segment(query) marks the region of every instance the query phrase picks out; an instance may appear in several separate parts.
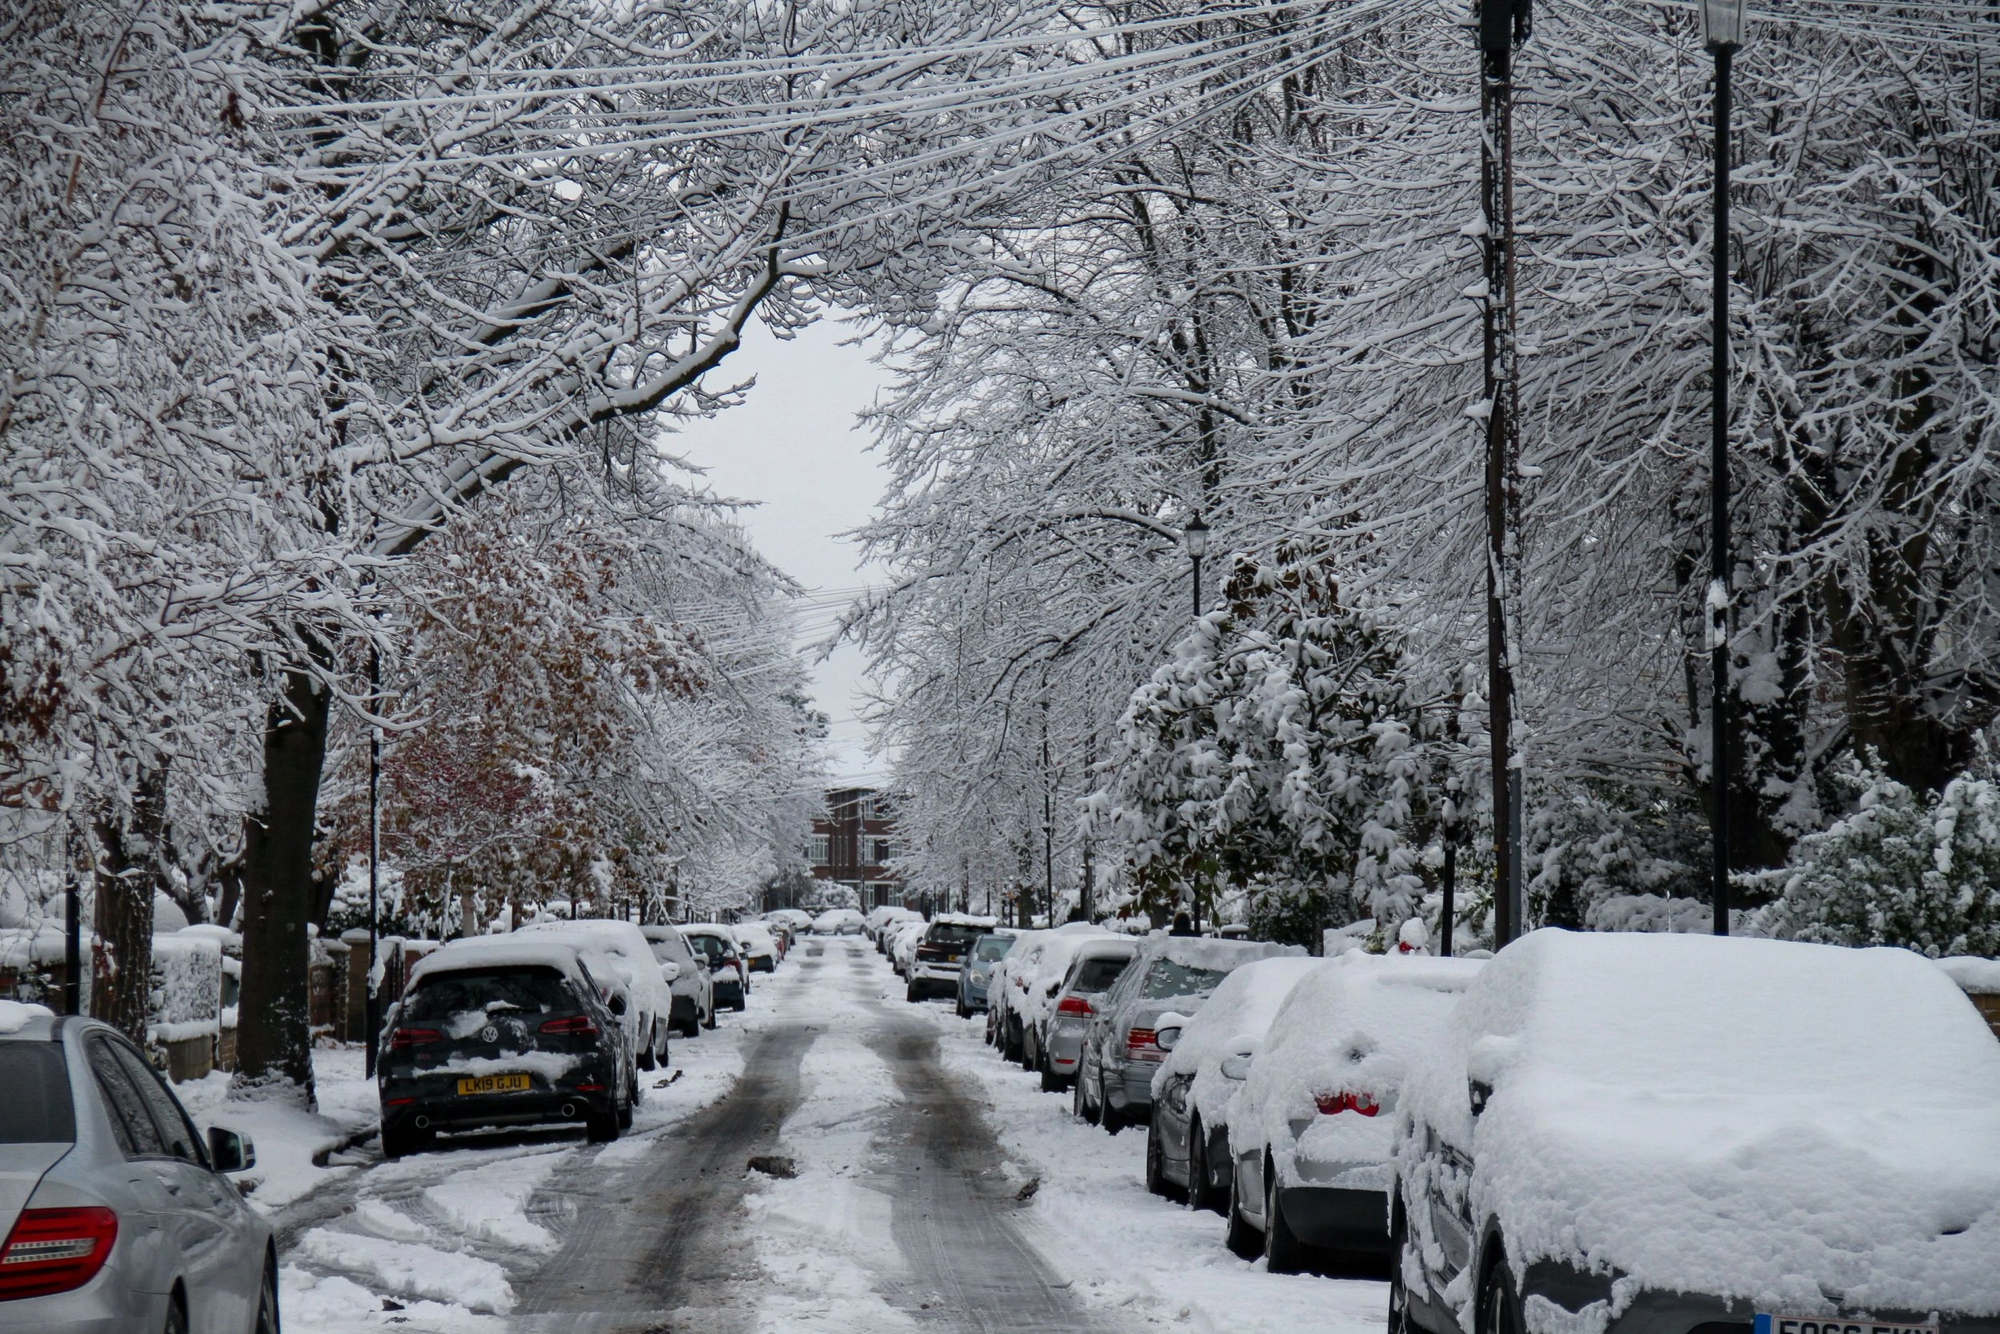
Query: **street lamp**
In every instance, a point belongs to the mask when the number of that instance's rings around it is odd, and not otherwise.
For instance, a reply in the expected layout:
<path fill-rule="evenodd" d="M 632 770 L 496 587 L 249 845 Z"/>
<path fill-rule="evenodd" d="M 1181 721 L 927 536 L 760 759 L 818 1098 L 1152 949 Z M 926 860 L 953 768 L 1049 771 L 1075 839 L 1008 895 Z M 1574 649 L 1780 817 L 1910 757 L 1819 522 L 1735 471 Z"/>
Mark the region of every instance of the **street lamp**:
<path fill-rule="evenodd" d="M 1706 598 L 1712 673 L 1711 721 L 1713 933 L 1721 936 L 1729 933 L 1729 872 L 1727 790 L 1729 773 L 1729 616 L 1731 596 L 1728 447 L 1728 377 L 1729 373 L 1728 258 L 1731 127 L 1731 62 L 1743 39 L 1745 0 L 1701 0 L 1704 42 L 1714 61 L 1713 168 L 1711 514 L 1712 577 Z"/>
<path fill-rule="evenodd" d="M 1201 563 L 1208 544 L 1209 528 L 1197 511 L 1184 526 L 1183 539 L 1187 550 L 1192 560 L 1193 576 L 1193 615 L 1198 619 L 1202 613 L 1201 584 Z"/>

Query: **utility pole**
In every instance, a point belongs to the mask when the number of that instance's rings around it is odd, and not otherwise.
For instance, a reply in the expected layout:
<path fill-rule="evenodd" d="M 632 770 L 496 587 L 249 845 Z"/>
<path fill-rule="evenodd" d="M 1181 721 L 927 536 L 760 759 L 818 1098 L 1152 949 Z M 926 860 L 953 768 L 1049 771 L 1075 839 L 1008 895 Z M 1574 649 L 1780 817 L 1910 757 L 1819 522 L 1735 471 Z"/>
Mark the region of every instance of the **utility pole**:
<path fill-rule="evenodd" d="M 1702 9 L 1705 43 L 1714 60 L 1712 247 L 1712 420 L 1710 461 L 1712 576 L 1707 598 L 1712 675 L 1711 713 L 1712 869 L 1713 934 L 1729 935 L 1730 889 L 1728 795 L 1730 773 L 1729 642 L 1732 570 L 1729 512 L 1730 485 L 1728 447 L 1729 387 L 1728 241 L 1731 158 L 1731 62 L 1743 39 L 1744 0 L 1704 0 Z"/>
<path fill-rule="evenodd" d="M 378 873 L 379 851 L 379 781 L 381 738 L 381 727 L 371 722 L 369 761 L 369 846 L 368 967 L 364 1017 L 365 1073 L 370 1079 L 375 1076 L 377 1039 L 380 1025 L 379 968 L 379 888 Z M 381 711 L 378 649 L 371 648 L 369 667 L 370 713 L 379 717 Z"/>
<path fill-rule="evenodd" d="M 1478 28 L 1481 63 L 1481 200 L 1485 226 L 1483 323 L 1486 448 L 1486 566 L 1489 690 L 1495 869 L 1495 944 L 1502 947 L 1519 934 L 1523 925 L 1522 866 L 1522 772 L 1515 746 L 1517 642 L 1508 614 L 1519 588 L 1519 452 L 1512 140 L 1512 54 L 1531 32 L 1531 0 L 1479 0 Z"/>
<path fill-rule="evenodd" d="M 66 834 L 69 851 L 64 897 L 65 972 L 63 986 L 63 1014 L 73 1016 L 81 1015 L 82 952 L 80 936 L 82 840 L 72 820 Z"/>

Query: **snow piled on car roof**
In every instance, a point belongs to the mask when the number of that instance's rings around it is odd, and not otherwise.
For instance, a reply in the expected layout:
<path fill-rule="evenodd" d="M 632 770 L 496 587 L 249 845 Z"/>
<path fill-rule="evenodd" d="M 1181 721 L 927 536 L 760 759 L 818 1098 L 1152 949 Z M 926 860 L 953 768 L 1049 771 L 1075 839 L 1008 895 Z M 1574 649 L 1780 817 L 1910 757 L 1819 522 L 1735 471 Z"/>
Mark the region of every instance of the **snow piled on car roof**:
<path fill-rule="evenodd" d="M 1714 1294 L 1782 1314 L 1815 1315 L 1842 1309 L 2000 1314 L 2000 1046 L 1962 992 L 1931 962 L 1909 951 L 1686 935 L 1579 934 L 1543 929 L 1507 947 L 1475 979 L 1434 1054 L 1405 1085 L 1405 1105 L 1451 1142 L 1473 1149 L 1475 1218 L 1497 1218 L 1516 1266 L 1548 1256 L 1623 1275 L 1614 1308 L 1642 1288 Z M 1476 1120 L 1469 1111 L 1468 1078 L 1491 1084 L 1491 1100 Z"/>
<path fill-rule="evenodd" d="M 1218 986 L 1185 1027 L 1177 1043 L 1153 1078 L 1154 1097 L 1160 1097 L 1168 1079 L 1187 1072 L 1196 1076 L 1194 1090 L 1198 1112 L 1207 1125 L 1220 1126 L 1226 1103 L 1238 1086 L 1220 1077 L 1219 1062 L 1241 1045 L 1240 1039 L 1261 1044 L 1274 1018 L 1300 980 L 1322 965 L 1321 959 L 1285 956 L 1256 960 L 1236 969 Z"/>
<path fill-rule="evenodd" d="M 1144 938 L 1141 950 L 1147 959 L 1164 957 L 1185 967 L 1222 971 L 1232 970 L 1256 959 L 1287 956 L 1305 957 L 1307 953 L 1303 947 L 1266 942 L 1231 940 L 1192 936 L 1178 937 L 1162 934 L 1155 934 Z"/>

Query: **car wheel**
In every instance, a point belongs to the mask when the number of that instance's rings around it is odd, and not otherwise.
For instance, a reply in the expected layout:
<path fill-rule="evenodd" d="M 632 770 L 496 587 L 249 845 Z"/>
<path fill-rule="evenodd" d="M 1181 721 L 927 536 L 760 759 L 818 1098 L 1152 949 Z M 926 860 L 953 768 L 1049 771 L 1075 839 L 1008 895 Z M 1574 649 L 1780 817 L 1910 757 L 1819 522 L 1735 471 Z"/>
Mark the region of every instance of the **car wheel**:
<path fill-rule="evenodd" d="M 385 1130 L 381 1133 L 381 1145 L 384 1158 L 393 1160 L 428 1149 L 435 1141 L 434 1133 L 406 1127 Z"/>
<path fill-rule="evenodd" d="M 593 1111 L 586 1115 L 585 1122 L 587 1142 L 593 1144 L 601 1144 L 613 1142 L 618 1138 L 620 1130 L 618 1113 L 612 1112 L 599 1113 Z"/>
<path fill-rule="evenodd" d="M 715 1030 L 718 1026 L 718 1022 L 715 1011 L 711 1003 L 711 1007 L 703 1017 L 702 1026 L 710 1030 Z"/>
<path fill-rule="evenodd" d="M 1172 1189 L 1164 1170 L 1164 1148 L 1159 1124 L 1156 1119 L 1148 1128 L 1145 1158 L 1145 1184 L 1149 1193 L 1166 1198 L 1172 1194 Z"/>
<path fill-rule="evenodd" d="M 921 994 L 915 982 L 911 981 L 906 986 L 906 1002 L 917 1003 L 922 999 Z"/>
<path fill-rule="evenodd" d="M 1086 1094 L 1086 1082 L 1080 1073 L 1072 1086 L 1072 1110 L 1077 1118 L 1087 1124 L 1095 1124 L 1096 1116 L 1088 1101 Z"/>
<path fill-rule="evenodd" d="M 1262 1250 L 1262 1240 L 1257 1230 L 1244 1219 L 1240 1205 L 1238 1185 L 1239 1168 L 1231 1162 L 1225 1208 L 1227 1220 L 1225 1244 L 1232 1253 L 1246 1260 L 1255 1258 Z"/>
<path fill-rule="evenodd" d="M 1525 1326 L 1511 1272 L 1504 1253 L 1496 1253 L 1487 1265 L 1480 1289 L 1477 1330 L 1479 1334 L 1521 1334 Z"/>
<path fill-rule="evenodd" d="M 1404 1275 L 1404 1253 L 1407 1243 L 1407 1223 L 1401 1203 L 1398 1198 L 1392 1206 L 1392 1220 L 1389 1250 L 1390 1280 L 1387 1309 L 1386 1334 L 1408 1334 L 1409 1325 L 1407 1312 L 1409 1296 Z"/>
<path fill-rule="evenodd" d="M 1197 1117 L 1190 1117 L 1189 1132 L 1187 1203 L 1193 1209 L 1214 1210 L 1216 1191 L 1211 1184 L 1206 1131 Z"/>
<path fill-rule="evenodd" d="M 166 1319 L 163 1329 L 163 1334 L 188 1334 L 187 1316 L 181 1302 L 177 1297 L 170 1297 Z"/>
<path fill-rule="evenodd" d="M 274 1258 L 267 1256 L 260 1287 L 259 1306 L 252 1334 L 281 1334 L 278 1292 Z"/>
<path fill-rule="evenodd" d="M 1273 1164 L 1267 1161 L 1265 1173 L 1264 1250 L 1268 1272 L 1288 1274 L 1301 1272 L 1307 1258 L 1306 1248 L 1299 1241 L 1283 1217 L 1279 1196 L 1278 1175 Z"/>
<path fill-rule="evenodd" d="M 650 1071 L 655 1068 L 655 1035 L 649 1030 L 646 1041 L 641 1044 L 636 1063 L 636 1069 L 643 1071 Z"/>
<path fill-rule="evenodd" d="M 1011 1062 L 1019 1061 L 1021 1050 L 1021 1035 L 1018 1026 L 1010 1020 L 1006 1025 L 1002 1045 L 1002 1058 Z"/>
<path fill-rule="evenodd" d="M 1065 1083 L 1064 1077 L 1056 1072 L 1045 1050 L 1041 1055 L 1039 1066 L 1042 1091 L 1057 1093 L 1064 1091 Z"/>
<path fill-rule="evenodd" d="M 732 1005 L 732 1011 L 740 1013 L 745 1011 L 747 1007 L 747 1002 L 744 996 L 740 994 Z"/>
<path fill-rule="evenodd" d="M 1109 1103 L 1103 1080 L 1103 1072 L 1100 1067 L 1097 1084 L 1098 1124 L 1110 1134 L 1115 1135 L 1124 1127 L 1124 1114 Z"/>
<path fill-rule="evenodd" d="M 971 1012 L 965 1003 L 961 994 L 956 1000 L 955 1009 L 956 1016 L 961 1019 L 966 1019 L 971 1017 Z"/>

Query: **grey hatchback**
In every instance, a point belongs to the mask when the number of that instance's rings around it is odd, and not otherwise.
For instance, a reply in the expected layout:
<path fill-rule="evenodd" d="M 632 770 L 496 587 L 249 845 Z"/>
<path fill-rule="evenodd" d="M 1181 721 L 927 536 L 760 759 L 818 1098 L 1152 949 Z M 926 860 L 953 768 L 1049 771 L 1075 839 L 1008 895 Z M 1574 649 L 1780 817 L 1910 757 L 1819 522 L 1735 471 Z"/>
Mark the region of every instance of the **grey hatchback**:
<path fill-rule="evenodd" d="M 110 1026 L 77 1017 L 57 1018 L 39 1006 L 0 1004 L 0 1179 L 0 1330 L 74 1334 L 279 1334 L 277 1268 L 271 1227 L 245 1203 L 225 1173 L 255 1164 L 251 1146 L 245 1138 L 217 1128 L 200 1137 L 170 1089 L 131 1044 Z"/>

